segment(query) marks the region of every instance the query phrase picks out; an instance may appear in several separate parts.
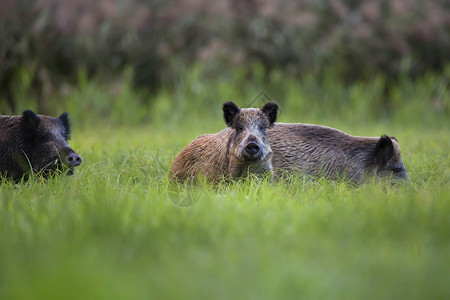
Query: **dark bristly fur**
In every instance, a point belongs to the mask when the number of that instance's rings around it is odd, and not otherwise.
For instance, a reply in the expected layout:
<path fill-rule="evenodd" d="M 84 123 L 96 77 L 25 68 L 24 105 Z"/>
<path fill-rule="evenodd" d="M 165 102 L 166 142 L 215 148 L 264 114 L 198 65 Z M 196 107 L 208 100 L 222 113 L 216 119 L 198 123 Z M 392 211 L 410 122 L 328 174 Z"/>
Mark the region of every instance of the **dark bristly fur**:
<path fill-rule="evenodd" d="M 67 113 L 63 113 L 59 118 L 55 118 L 43 115 L 36 115 L 32 110 L 25 110 L 22 115 L 14 116 L 6 116 L 0 115 L 0 176 L 17 180 L 27 176 L 32 170 L 35 173 L 40 173 L 45 176 L 59 169 L 65 168 L 69 169 L 68 175 L 72 173 L 74 167 L 80 165 L 82 161 L 80 156 L 73 151 L 67 143 L 70 137 L 70 122 Z"/>
<path fill-rule="evenodd" d="M 232 102 L 225 102 L 223 106 L 224 120 L 228 127 L 218 133 L 199 136 L 187 146 L 174 160 L 170 169 L 170 178 L 180 180 L 193 179 L 198 176 L 204 177 L 211 182 L 218 182 L 224 178 L 238 178 L 245 177 L 249 174 L 260 175 L 271 172 L 272 168 L 271 161 L 272 151 L 268 142 L 266 130 L 271 127 L 276 118 L 278 106 L 275 102 L 269 102 L 260 109 L 251 108 L 241 109 Z M 251 154 L 247 151 L 256 145 L 258 153 Z"/>
<path fill-rule="evenodd" d="M 391 138 L 385 135 L 380 138 L 372 137 L 362 137 L 352 136 L 338 130 L 324 126 L 296 123 L 292 124 L 276 123 L 273 128 L 269 130 L 269 139 L 273 152 L 272 164 L 275 174 L 282 177 L 284 173 L 298 172 L 301 174 L 316 177 L 326 177 L 333 180 L 346 179 L 359 184 L 363 183 L 368 177 L 390 177 L 394 179 L 409 179 L 406 169 L 402 160 L 400 148 L 395 138 Z"/>

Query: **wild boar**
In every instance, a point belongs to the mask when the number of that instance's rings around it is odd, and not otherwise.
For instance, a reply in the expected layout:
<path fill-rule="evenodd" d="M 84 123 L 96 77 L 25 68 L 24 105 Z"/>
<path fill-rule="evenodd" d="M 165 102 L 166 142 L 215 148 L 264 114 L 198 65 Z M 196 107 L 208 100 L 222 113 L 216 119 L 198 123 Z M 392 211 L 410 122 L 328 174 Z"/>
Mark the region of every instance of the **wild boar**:
<path fill-rule="evenodd" d="M 23 177 L 27 178 L 30 172 L 42 174 L 45 177 L 57 170 L 62 170 L 67 169 L 69 174 L 73 174 L 73 168 L 82 164 L 82 158 L 76 153 L 72 149 L 67 142 L 69 140 L 71 131 L 69 118 L 67 113 L 63 113 L 58 118 L 42 115 L 36 115 L 32 110 L 25 110 L 22 115 L 12 116 L 0 115 L 0 173 L 3 178 L 11 178 L 16 181 Z"/>
<path fill-rule="evenodd" d="M 355 183 L 360 184 L 372 177 L 383 178 L 389 177 L 395 180 L 409 180 L 408 172 L 403 162 L 399 145 L 395 138 L 384 135 L 380 137 L 366 137 L 352 136 L 336 129 L 324 126 L 296 123 L 276 123 L 269 131 L 269 141 L 273 151 L 272 163 L 274 172 L 281 177 L 285 173 L 297 172 L 297 173 L 314 177 L 326 177 L 332 180 L 345 179 Z"/>
<path fill-rule="evenodd" d="M 272 168 L 271 160 L 272 151 L 268 141 L 267 131 L 273 124 L 277 118 L 278 105 L 273 102 L 268 102 L 261 109 L 251 108 L 240 109 L 234 102 L 227 102 L 222 105 L 223 113 L 227 128 L 215 134 L 209 134 L 200 136 L 186 146 L 173 162 L 170 169 L 170 178 L 180 180 L 193 179 L 199 176 L 204 177 L 211 182 L 218 182 L 225 178 L 243 178 L 250 174 L 261 175 L 266 173 L 271 174 Z"/>

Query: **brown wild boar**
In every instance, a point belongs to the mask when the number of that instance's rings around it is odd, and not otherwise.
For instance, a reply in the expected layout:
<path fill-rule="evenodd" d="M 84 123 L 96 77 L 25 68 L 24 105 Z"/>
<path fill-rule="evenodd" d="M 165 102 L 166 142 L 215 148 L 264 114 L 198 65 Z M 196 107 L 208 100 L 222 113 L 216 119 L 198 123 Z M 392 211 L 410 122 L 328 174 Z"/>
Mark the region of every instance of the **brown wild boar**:
<path fill-rule="evenodd" d="M 284 123 L 276 123 L 269 131 L 269 140 L 273 153 L 272 163 L 275 174 L 282 177 L 284 172 L 288 173 L 295 171 L 302 175 L 317 177 L 326 177 L 333 180 L 344 179 L 360 184 L 370 177 L 384 178 L 391 178 L 395 180 L 410 180 L 402 159 L 400 147 L 396 139 L 385 135 L 379 137 L 366 137 L 352 136 L 336 129 L 324 126 L 296 123 L 292 124 Z"/>
<path fill-rule="evenodd" d="M 210 182 L 218 182 L 225 178 L 242 178 L 250 174 L 261 175 L 272 171 L 271 157 L 272 151 L 268 142 L 267 131 L 276 120 L 278 105 L 273 102 L 266 103 L 261 109 L 251 108 L 241 109 L 232 102 L 225 102 L 223 106 L 223 113 L 227 128 L 215 134 L 209 134 L 200 136 L 186 146 L 173 162 L 170 168 L 170 178 L 180 180 L 193 179 L 198 176 L 204 177 Z"/>
<path fill-rule="evenodd" d="M 71 128 L 67 113 L 63 113 L 59 118 L 55 118 L 43 115 L 36 115 L 32 110 L 26 110 L 22 115 L 14 116 L 8 116 L 0 115 L 0 175 L 5 178 L 11 178 L 16 181 L 24 177 L 26 180 L 30 172 L 39 173 L 44 177 L 58 170 L 66 171 L 69 175 L 73 173 L 73 168 L 80 165 L 82 161 L 81 157 L 71 149 L 67 142 L 69 140 Z"/>

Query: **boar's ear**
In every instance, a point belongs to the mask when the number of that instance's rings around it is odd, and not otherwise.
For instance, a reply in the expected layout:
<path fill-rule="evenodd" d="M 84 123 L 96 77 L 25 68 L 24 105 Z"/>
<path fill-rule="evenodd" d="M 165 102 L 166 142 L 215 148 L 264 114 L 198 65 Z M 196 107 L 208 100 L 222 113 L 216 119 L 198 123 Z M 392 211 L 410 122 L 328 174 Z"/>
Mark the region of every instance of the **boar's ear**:
<path fill-rule="evenodd" d="M 71 128 L 70 121 L 69 117 L 67 112 L 63 112 L 58 118 L 62 123 L 66 131 L 66 138 L 67 140 L 70 139 Z"/>
<path fill-rule="evenodd" d="M 382 135 L 376 145 L 375 150 L 375 155 L 378 165 L 383 166 L 391 159 L 394 154 L 394 149 L 392 141 L 387 135 Z"/>
<path fill-rule="evenodd" d="M 269 117 L 270 126 L 272 126 L 275 121 L 276 121 L 278 109 L 278 104 L 275 102 L 268 102 L 261 108 L 262 112 L 267 115 L 268 119 Z"/>
<path fill-rule="evenodd" d="M 66 131 L 70 131 L 70 121 L 68 115 L 68 114 L 69 113 L 65 112 L 61 114 L 58 118 L 62 123 L 66 130 Z"/>
<path fill-rule="evenodd" d="M 30 110 L 27 110 L 23 112 L 23 123 L 24 125 L 27 129 L 36 130 L 39 125 L 41 120 L 39 116 L 37 116 L 34 112 Z"/>
<path fill-rule="evenodd" d="M 231 127 L 235 116 L 240 112 L 240 108 L 234 103 L 231 101 L 227 102 L 225 102 L 222 107 L 224 118 L 226 123 L 228 127 Z"/>
<path fill-rule="evenodd" d="M 395 140 L 398 144 L 398 141 L 396 137 L 392 136 L 389 137 L 393 140 Z"/>

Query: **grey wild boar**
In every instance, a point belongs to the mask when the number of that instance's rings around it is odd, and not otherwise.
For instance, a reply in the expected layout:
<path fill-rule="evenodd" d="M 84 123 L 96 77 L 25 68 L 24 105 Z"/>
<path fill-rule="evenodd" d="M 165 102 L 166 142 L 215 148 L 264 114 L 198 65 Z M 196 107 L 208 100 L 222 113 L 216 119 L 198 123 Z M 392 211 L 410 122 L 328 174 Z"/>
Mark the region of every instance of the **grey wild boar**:
<path fill-rule="evenodd" d="M 81 157 L 71 149 L 67 142 L 70 137 L 71 128 L 67 113 L 63 113 L 59 118 L 55 118 L 43 115 L 36 115 L 33 111 L 27 110 L 22 115 L 12 116 L 0 115 L 0 175 L 4 178 L 11 178 L 16 181 L 24 177 L 26 180 L 31 172 L 40 174 L 46 177 L 57 170 L 67 171 L 68 174 L 72 174 L 74 167 L 79 166 L 82 162 Z"/>
<path fill-rule="evenodd" d="M 206 178 L 210 182 L 218 182 L 225 178 L 242 178 L 250 174 L 259 175 L 272 173 L 271 157 L 272 151 L 268 141 L 267 131 L 276 120 L 278 108 L 277 103 L 269 102 L 259 109 L 255 108 L 247 108 L 241 109 L 232 102 L 227 102 L 223 104 L 223 113 L 227 128 L 215 134 L 209 134 L 200 136 L 186 146 L 173 162 L 170 168 L 170 178 L 182 181 L 188 179 L 193 179 L 198 176 Z"/>
<path fill-rule="evenodd" d="M 336 129 L 324 126 L 296 123 L 291 124 L 285 123 L 277 123 L 269 131 L 269 139 L 273 152 L 272 164 L 275 174 L 282 177 L 284 173 L 298 172 L 298 174 L 316 177 L 326 177 L 332 180 L 345 179 L 360 185 L 369 178 L 388 178 L 398 181 L 404 180 L 409 181 L 409 177 L 405 166 L 403 162 L 399 145 L 395 138 L 384 135 L 380 137 L 366 137 L 352 136 Z"/>

